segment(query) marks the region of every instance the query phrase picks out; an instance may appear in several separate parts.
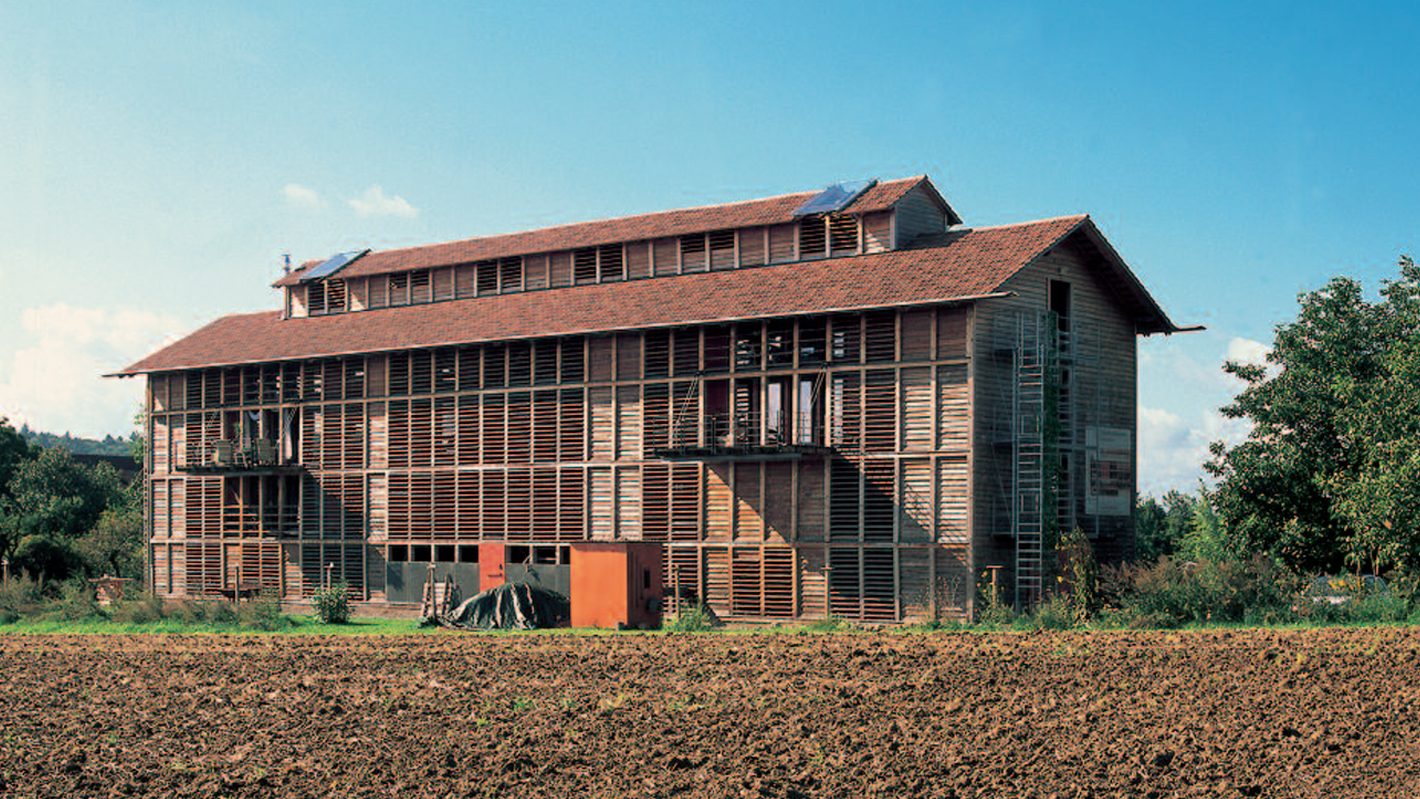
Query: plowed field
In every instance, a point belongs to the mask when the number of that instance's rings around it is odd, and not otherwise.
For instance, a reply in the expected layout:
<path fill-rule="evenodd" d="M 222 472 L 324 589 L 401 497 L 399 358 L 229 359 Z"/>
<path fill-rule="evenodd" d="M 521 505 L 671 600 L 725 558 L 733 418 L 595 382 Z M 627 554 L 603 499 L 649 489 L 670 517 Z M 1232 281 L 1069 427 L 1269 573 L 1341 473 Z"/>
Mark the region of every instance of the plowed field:
<path fill-rule="evenodd" d="M 0 637 L 0 795 L 6 796 L 960 796 L 1414 796 L 1420 793 L 1420 630 L 1379 629 L 1188 633 L 845 635 L 310 637 Z"/>

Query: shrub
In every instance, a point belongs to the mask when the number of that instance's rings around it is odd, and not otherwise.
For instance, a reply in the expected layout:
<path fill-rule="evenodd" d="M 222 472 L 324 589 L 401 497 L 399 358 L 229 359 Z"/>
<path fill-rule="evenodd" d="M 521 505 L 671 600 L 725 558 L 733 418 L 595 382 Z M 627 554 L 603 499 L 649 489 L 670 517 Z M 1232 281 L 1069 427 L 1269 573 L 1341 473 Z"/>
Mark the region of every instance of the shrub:
<path fill-rule="evenodd" d="M 1078 604 L 1073 595 L 1058 595 L 1048 599 L 1036 606 L 1034 613 L 1016 620 L 1016 625 L 1027 629 L 1060 630 L 1070 629 L 1084 620 L 1079 612 Z"/>
<path fill-rule="evenodd" d="M 245 628 L 267 631 L 273 631 L 287 626 L 287 620 L 282 614 L 282 607 L 279 598 L 273 596 L 259 595 L 255 600 L 238 606 L 237 612 L 239 624 Z"/>
<path fill-rule="evenodd" d="M 78 621 L 96 618 L 102 616 L 92 588 L 84 578 L 74 578 L 64 581 L 60 586 L 59 597 L 51 602 L 45 609 L 43 616 L 49 620 L 62 621 Z"/>
<path fill-rule="evenodd" d="M 0 623 L 12 623 L 20 618 L 34 613 L 42 598 L 40 585 L 27 574 L 22 575 L 0 583 Z"/>
<path fill-rule="evenodd" d="M 663 627 L 667 632 L 700 632 L 707 631 L 713 628 L 715 620 L 713 612 L 702 602 L 691 606 L 683 607 L 670 622 Z"/>
<path fill-rule="evenodd" d="M 1067 559 L 1067 573 L 1070 591 L 1067 610 L 1072 614 L 1074 623 L 1084 623 L 1096 614 L 1100 608 L 1099 579 L 1099 568 L 1088 539 L 1080 527 L 1076 526 L 1062 541 L 1061 549 Z"/>
<path fill-rule="evenodd" d="M 346 581 L 339 581 L 334 583 L 328 588 L 317 589 L 311 598 L 317 617 L 322 624 L 344 624 L 348 622 L 350 617 L 349 590 Z"/>
<path fill-rule="evenodd" d="M 1183 562 L 1165 557 L 1152 564 L 1125 564 L 1102 571 L 1103 592 L 1117 610 L 1110 621 L 1125 627 L 1158 626 L 1178 626 L 1183 624 L 1237 622 L 1267 618 L 1282 620 L 1291 615 L 1299 585 L 1298 577 L 1261 555 L 1247 561 Z"/>
<path fill-rule="evenodd" d="M 125 589 L 125 594 L 121 602 L 115 605 L 111 611 L 112 619 L 116 621 L 131 624 L 146 624 L 160 620 L 164 617 L 163 603 L 161 599 L 149 593 L 139 591 L 131 593 Z"/>

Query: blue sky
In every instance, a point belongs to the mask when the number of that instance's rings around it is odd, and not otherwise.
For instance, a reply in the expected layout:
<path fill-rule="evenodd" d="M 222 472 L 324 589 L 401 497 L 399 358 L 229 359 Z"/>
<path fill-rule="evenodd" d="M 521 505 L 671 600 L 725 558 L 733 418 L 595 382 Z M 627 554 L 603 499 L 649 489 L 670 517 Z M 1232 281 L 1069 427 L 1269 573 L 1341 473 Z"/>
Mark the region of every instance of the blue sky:
<path fill-rule="evenodd" d="M 841 179 L 928 174 L 970 226 L 1089 212 L 1176 322 L 1207 324 L 1208 332 L 1143 341 L 1140 370 L 1140 491 L 1195 487 L 1206 442 L 1243 434 L 1215 413 L 1238 389 L 1219 369 L 1225 357 L 1256 358 L 1295 311 L 1297 294 L 1345 273 L 1376 287 L 1403 253 L 1419 254 L 1419 13 L 1411 4 L 1213 3 L 447 3 L 55 3 L 0 4 L 0 413 L 42 429 L 83 435 L 126 434 L 139 401 L 139 383 L 99 378 L 221 314 L 271 308 L 283 251 L 299 262 L 345 249 L 430 243 L 562 223 L 814 189 Z"/>

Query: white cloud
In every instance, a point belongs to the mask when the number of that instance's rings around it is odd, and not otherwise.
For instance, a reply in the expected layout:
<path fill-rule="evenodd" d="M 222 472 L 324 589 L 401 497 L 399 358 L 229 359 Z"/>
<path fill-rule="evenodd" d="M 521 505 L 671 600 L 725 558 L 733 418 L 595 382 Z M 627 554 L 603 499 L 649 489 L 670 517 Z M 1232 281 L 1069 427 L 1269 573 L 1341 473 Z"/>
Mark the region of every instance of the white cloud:
<path fill-rule="evenodd" d="M 1270 346 L 1250 339 L 1235 337 L 1229 341 L 1226 356 L 1227 360 L 1243 363 L 1261 365 L 1266 363 L 1266 356 L 1270 351 Z"/>
<path fill-rule="evenodd" d="M 289 208 L 302 211 L 320 211 L 324 204 L 316 190 L 293 183 L 289 183 L 281 190 Z"/>
<path fill-rule="evenodd" d="M 373 185 L 358 198 L 349 200 L 349 205 L 361 216 L 394 216 L 406 218 L 412 218 L 418 215 L 419 210 L 411 205 L 403 198 L 397 195 L 393 197 L 386 197 L 380 185 Z"/>
<path fill-rule="evenodd" d="M 62 303 L 20 311 L 22 336 L 9 363 L 0 363 L 0 413 L 18 426 L 24 423 L 45 431 L 86 436 L 124 435 L 131 430 L 132 416 L 139 410 L 143 383 L 139 380 L 101 378 L 101 374 L 115 372 L 169 341 L 185 326 L 177 318 L 143 311 L 76 308 Z"/>

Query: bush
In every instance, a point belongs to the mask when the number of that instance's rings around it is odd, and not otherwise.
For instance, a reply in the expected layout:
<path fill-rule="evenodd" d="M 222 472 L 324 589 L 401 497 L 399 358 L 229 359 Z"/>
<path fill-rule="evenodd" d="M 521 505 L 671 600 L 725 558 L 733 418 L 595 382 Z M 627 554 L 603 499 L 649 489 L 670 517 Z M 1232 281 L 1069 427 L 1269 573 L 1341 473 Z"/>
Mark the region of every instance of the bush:
<path fill-rule="evenodd" d="M 1291 617 L 1300 585 L 1298 577 L 1261 555 L 1247 561 L 1183 562 L 1165 557 L 1152 564 L 1124 564 L 1101 571 L 1103 592 L 1116 610 L 1111 615 L 1111 623 L 1127 627 L 1179 626 L 1187 624 L 1253 621 L 1267 618 L 1283 622 Z"/>
<path fill-rule="evenodd" d="M 1020 617 L 1014 625 L 1029 629 L 1052 630 L 1064 630 L 1069 629 L 1084 621 L 1084 617 L 1080 614 L 1078 602 L 1073 595 L 1058 595 L 1048 599 L 1037 606 L 1032 614 Z"/>
<path fill-rule="evenodd" d="M 60 586 L 59 597 L 48 604 L 42 614 L 45 619 L 57 621 L 79 621 L 97 618 L 102 615 L 94 595 L 94 590 L 83 577 L 65 580 Z"/>
<path fill-rule="evenodd" d="M 286 627 L 288 623 L 287 619 L 282 615 L 282 607 L 279 598 L 272 596 L 259 595 L 255 600 L 238 606 L 237 612 L 240 625 L 245 628 L 267 631 L 272 631 Z"/>
<path fill-rule="evenodd" d="M 111 615 L 113 620 L 124 623 L 133 624 L 146 624 L 161 620 L 164 616 L 163 601 L 150 593 L 139 591 L 130 592 L 126 589 L 123 599 L 112 608 Z"/>
<path fill-rule="evenodd" d="M 39 584 L 26 574 L 0 583 L 0 623 L 10 624 L 23 617 L 34 613 L 42 599 L 42 593 Z"/>
<path fill-rule="evenodd" d="M 683 607 L 669 623 L 662 628 L 669 632 L 700 632 L 707 631 L 713 628 L 715 621 L 715 617 L 712 611 L 701 602 L 694 605 Z"/>
<path fill-rule="evenodd" d="M 346 581 L 338 581 L 327 588 L 319 589 L 312 595 L 312 601 L 317 617 L 322 624 L 344 624 L 348 622 L 350 617 L 349 590 Z"/>

